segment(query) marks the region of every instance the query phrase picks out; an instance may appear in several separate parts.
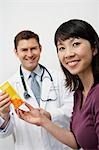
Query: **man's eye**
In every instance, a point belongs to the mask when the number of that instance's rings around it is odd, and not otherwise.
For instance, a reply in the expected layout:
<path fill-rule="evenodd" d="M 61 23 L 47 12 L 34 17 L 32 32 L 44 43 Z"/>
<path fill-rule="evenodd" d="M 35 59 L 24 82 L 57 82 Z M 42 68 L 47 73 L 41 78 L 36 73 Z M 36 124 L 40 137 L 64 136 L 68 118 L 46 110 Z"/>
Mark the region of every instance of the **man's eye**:
<path fill-rule="evenodd" d="M 30 49 L 32 50 L 36 50 L 38 48 L 34 47 L 32 48 Z"/>
<path fill-rule="evenodd" d="M 58 47 L 58 51 L 64 51 L 66 49 L 64 47 L 60 47 L 59 49 Z"/>
<path fill-rule="evenodd" d="M 27 49 L 22 49 L 22 51 L 27 51 Z"/>
<path fill-rule="evenodd" d="M 81 44 L 78 42 L 76 42 L 72 44 L 74 45 L 73 46 L 75 47 Z"/>
<path fill-rule="evenodd" d="M 35 46 L 36 47 L 32 47 L 31 50 L 38 50 L 39 47 Z"/>

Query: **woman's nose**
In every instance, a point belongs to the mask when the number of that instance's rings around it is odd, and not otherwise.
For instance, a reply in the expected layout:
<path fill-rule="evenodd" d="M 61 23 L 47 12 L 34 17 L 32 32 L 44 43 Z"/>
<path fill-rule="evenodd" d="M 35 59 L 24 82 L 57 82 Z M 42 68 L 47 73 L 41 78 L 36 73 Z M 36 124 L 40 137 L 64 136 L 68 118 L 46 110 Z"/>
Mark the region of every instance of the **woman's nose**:
<path fill-rule="evenodd" d="M 75 53 L 72 49 L 68 48 L 70 49 L 66 49 L 65 52 L 65 57 L 71 57 L 75 56 Z"/>

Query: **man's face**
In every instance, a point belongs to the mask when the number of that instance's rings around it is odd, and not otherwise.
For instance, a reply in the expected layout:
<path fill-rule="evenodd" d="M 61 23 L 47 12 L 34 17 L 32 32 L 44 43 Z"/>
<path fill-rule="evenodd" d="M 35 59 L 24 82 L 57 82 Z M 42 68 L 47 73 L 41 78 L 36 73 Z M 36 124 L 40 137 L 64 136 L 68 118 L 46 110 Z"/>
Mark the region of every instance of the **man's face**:
<path fill-rule="evenodd" d="M 24 68 L 30 71 L 33 71 L 36 67 L 38 64 L 39 58 L 40 60 L 41 47 L 35 38 L 31 38 L 27 40 L 25 39 L 21 40 L 18 42 L 17 51 L 15 48 L 15 53 L 19 59 L 21 63 Z"/>

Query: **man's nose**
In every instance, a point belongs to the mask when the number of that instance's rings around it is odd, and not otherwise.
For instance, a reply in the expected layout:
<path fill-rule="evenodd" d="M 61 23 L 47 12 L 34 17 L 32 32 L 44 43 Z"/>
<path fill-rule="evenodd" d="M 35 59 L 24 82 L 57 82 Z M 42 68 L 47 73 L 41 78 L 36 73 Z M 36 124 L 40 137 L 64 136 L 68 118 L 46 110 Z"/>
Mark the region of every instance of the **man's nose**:
<path fill-rule="evenodd" d="M 30 58 L 33 54 L 33 51 L 30 49 L 28 49 L 27 54 Z"/>

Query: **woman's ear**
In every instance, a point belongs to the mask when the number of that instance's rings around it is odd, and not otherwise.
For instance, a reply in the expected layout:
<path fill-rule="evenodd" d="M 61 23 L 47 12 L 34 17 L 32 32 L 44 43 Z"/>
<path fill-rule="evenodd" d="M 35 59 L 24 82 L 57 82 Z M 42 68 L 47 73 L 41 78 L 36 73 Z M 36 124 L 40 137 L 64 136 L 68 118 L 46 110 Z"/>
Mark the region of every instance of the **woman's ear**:
<path fill-rule="evenodd" d="M 97 50 L 96 42 L 94 43 L 95 47 L 93 49 L 93 56 L 95 56 L 96 55 L 98 51 Z"/>
<path fill-rule="evenodd" d="M 97 48 L 94 48 L 93 52 L 93 56 L 95 56 L 97 53 Z"/>

